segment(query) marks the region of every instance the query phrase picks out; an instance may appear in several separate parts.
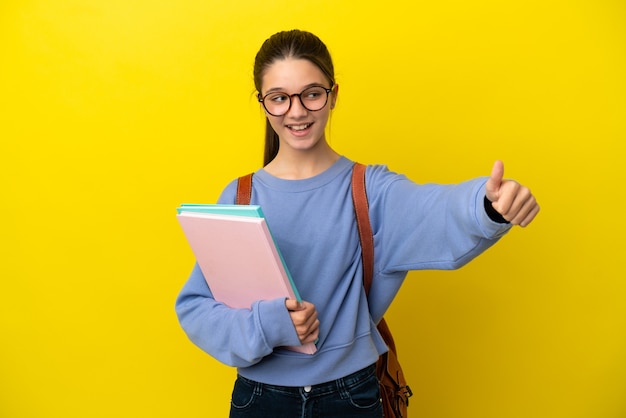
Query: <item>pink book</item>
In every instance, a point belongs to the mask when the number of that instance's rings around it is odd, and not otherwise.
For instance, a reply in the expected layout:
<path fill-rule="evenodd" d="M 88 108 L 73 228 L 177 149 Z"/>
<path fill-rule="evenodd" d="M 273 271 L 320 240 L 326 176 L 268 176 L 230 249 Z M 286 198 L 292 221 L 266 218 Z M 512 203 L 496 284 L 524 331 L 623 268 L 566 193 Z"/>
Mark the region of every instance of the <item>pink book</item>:
<path fill-rule="evenodd" d="M 243 216 L 219 215 L 204 213 L 180 212 L 177 217 L 210 289 L 215 299 L 232 308 L 250 308 L 253 302 L 260 300 L 269 300 L 283 297 L 301 300 L 286 269 L 264 218 Z M 315 353 L 317 349 L 313 343 L 286 348 L 296 351 L 309 354 Z"/>

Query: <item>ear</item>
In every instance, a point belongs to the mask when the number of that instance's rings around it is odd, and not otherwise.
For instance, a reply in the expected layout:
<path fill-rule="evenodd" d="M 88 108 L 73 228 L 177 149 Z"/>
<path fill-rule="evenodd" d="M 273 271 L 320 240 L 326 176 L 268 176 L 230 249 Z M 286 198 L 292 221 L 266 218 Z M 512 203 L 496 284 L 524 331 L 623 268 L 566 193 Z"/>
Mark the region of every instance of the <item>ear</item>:
<path fill-rule="evenodd" d="M 330 108 L 333 109 L 335 107 L 338 95 L 339 86 L 340 85 L 336 84 L 335 85 L 333 88 L 333 95 L 332 95 Z"/>
<path fill-rule="evenodd" d="M 261 101 L 261 94 L 262 93 L 258 92 L 257 93 L 255 96 L 260 107 L 260 110 L 264 113 L 267 118 L 268 114 L 262 102 Z"/>

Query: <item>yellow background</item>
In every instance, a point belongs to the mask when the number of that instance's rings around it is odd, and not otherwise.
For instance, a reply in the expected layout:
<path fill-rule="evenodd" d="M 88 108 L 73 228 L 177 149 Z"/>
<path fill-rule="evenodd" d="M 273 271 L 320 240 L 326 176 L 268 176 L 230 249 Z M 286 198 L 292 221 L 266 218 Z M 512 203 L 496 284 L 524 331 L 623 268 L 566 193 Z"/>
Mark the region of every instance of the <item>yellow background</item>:
<path fill-rule="evenodd" d="M 334 58 L 341 93 L 330 127 L 330 141 L 338 151 L 364 163 L 384 163 L 420 182 L 454 182 L 489 173 L 494 159 L 505 160 L 506 174 L 530 185 L 542 205 L 542 213 L 530 228 L 514 230 L 495 247 L 460 271 L 412 273 L 388 315 L 413 392 L 410 416 L 434 418 L 622 418 L 626 416 L 626 292 L 624 260 L 624 142 L 626 138 L 626 6 L 622 0 L 436 1 L 304 1 L 3 0 L 0 4 L 0 150 L 2 249 L 0 296 L 0 416 L 9 418 L 52 417 L 226 417 L 234 371 L 205 355 L 187 340 L 174 317 L 174 300 L 194 263 L 173 213 L 180 202 L 213 202 L 227 181 L 261 164 L 263 116 L 253 98 L 252 59 L 263 40 L 275 31 L 297 27 L 315 32 L 327 43 Z"/>

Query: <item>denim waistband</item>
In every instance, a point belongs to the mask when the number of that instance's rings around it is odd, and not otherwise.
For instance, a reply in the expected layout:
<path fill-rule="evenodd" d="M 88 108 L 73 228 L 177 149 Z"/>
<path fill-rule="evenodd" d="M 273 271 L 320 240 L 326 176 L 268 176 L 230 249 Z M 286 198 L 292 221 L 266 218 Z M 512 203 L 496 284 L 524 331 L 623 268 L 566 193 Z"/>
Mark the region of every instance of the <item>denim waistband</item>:
<path fill-rule="evenodd" d="M 339 389 L 350 387 L 365 380 L 376 373 L 375 363 L 369 366 L 356 372 L 336 380 L 326 382 L 319 384 L 303 387 L 282 386 L 272 385 L 254 381 L 238 375 L 238 379 L 240 379 L 263 389 L 280 392 L 286 394 L 301 395 L 304 390 L 309 396 L 320 395 L 333 392 Z"/>

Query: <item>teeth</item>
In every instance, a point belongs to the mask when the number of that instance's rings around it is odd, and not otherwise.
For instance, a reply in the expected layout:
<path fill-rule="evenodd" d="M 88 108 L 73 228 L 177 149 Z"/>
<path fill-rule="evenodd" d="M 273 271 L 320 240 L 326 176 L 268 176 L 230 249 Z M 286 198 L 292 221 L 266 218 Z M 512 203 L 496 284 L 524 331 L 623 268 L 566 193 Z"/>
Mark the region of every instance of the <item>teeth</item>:
<path fill-rule="evenodd" d="M 299 131 L 307 129 L 311 124 L 305 124 L 301 125 L 292 125 L 288 127 L 291 129 L 297 131 Z"/>

